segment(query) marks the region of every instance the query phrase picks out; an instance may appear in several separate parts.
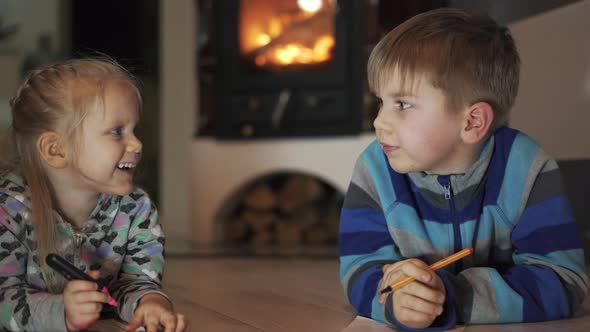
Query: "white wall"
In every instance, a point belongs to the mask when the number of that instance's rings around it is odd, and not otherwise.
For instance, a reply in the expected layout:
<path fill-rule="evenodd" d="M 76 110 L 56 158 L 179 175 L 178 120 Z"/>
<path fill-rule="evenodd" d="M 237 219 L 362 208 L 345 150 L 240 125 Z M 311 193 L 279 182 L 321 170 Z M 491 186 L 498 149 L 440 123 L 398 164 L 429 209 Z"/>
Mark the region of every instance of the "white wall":
<path fill-rule="evenodd" d="M 221 238 L 218 216 L 220 210 L 225 208 L 229 198 L 246 184 L 257 178 L 279 171 L 299 172 L 319 177 L 341 192 L 346 192 L 355 161 L 359 154 L 374 138 L 372 132 L 358 136 L 327 138 L 308 138 L 273 140 L 237 141 L 218 141 L 212 138 L 198 138 L 193 143 L 193 157 L 192 161 L 193 173 L 193 240 L 201 244 L 214 243 Z"/>
<path fill-rule="evenodd" d="M 510 27 L 520 52 L 522 63 L 520 91 L 511 118 L 511 126 L 522 130 L 539 141 L 545 150 L 556 159 L 590 159 L 590 5 L 590 1 L 586 0 L 514 23 Z"/>

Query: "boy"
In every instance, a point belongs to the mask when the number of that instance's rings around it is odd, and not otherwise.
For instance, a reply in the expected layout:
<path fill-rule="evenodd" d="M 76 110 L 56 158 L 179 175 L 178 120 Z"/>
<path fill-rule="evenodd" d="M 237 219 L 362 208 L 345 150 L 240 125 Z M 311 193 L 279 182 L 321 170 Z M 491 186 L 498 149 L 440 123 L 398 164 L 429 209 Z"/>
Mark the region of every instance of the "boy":
<path fill-rule="evenodd" d="M 468 10 L 438 9 L 411 18 L 386 35 L 373 50 L 368 61 L 368 77 L 370 88 L 383 103 L 374 124 L 377 138 L 361 155 L 357 162 L 342 210 L 340 231 L 341 281 L 349 300 L 359 314 L 406 329 L 448 329 L 458 324 L 525 322 L 564 318 L 572 314 L 585 296 L 588 284 L 583 252 L 555 161 L 546 155 L 534 141 L 522 133 L 504 126 L 518 90 L 520 59 L 510 32 L 486 15 Z M 440 270 L 430 272 L 428 265 L 468 246 L 474 249 L 473 254 Z M 380 290 L 405 276 L 415 277 L 415 281 L 395 291 L 380 295 Z"/>

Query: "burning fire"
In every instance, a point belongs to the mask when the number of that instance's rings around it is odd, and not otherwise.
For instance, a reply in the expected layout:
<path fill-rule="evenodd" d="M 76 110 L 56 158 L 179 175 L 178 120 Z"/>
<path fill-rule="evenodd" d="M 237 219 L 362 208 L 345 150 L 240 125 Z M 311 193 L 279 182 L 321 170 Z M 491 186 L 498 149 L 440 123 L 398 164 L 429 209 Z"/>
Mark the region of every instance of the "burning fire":
<path fill-rule="evenodd" d="M 269 63 L 274 64 L 286 65 L 295 64 L 306 64 L 319 63 L 330 60 L 331 56 L 331 51 L 334 45 L 334 38 L 329 35 L 319 36 L 312 48 L 299 43 L 294 42 L 276 46 L 266 53 L 256 56 L 255 61 L 256 65 L 260 66 L 264 66 Z M 263 34 L 258 37 L 258 40 L 267 41 L 263 46 L 270 42 L 268 35 Z"/>
<path fill-rule="evenodd" d="M 240 44 L 242 53 L 253 60 L 256 65 L 261 67 L 286 66 L 296 64 L 312 64 L 330 61 L 335 43 L 333 28 L 335 12 L 332 6 L 322 4 L 322 0 L 317 0 L 313 6 L 301 7 L 302 1 L 285 5 L 286 1 L 242 1 L 240 28 Z M 316 8 L 312 11 L 308 8 Z"/>

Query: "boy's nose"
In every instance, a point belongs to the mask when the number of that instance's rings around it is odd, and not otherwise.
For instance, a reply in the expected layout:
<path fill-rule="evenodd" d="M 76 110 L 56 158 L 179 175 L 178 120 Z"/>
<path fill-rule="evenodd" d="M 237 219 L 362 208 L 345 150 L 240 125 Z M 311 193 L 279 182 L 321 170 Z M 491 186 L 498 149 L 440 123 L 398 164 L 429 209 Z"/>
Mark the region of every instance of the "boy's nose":
<path fill-rule="evenodd" d="M 373 127 L 374 125 L 375 130 L 381 130 L 385 129 L 385 126 L 383 118 L 382 113 L 383 112 L 379 111 L 373 122 Z"/>

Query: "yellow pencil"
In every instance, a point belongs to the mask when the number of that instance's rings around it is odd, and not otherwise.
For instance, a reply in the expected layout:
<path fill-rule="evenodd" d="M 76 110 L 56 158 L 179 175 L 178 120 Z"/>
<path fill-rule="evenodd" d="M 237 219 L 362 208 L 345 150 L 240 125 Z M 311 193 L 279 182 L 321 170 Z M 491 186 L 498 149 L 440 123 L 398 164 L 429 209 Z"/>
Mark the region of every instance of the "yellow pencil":
<path fill-rule="evenodd" d="M 434 271 L 456 261 L 466 256 L 467 256 L 473 252 L 473 248 L 466 248 L 452 255 L 438 261 L 429 266 L 430 269 Z M 380 291 L 381 294 L 391 291 L 394 291 L 414 281 L 416 279 L 409 276 L 393 283 Z"/>

